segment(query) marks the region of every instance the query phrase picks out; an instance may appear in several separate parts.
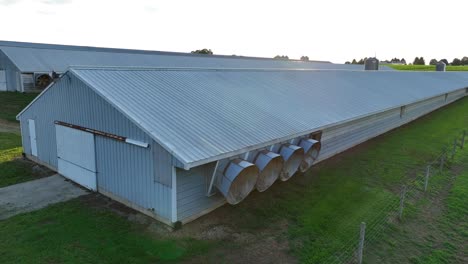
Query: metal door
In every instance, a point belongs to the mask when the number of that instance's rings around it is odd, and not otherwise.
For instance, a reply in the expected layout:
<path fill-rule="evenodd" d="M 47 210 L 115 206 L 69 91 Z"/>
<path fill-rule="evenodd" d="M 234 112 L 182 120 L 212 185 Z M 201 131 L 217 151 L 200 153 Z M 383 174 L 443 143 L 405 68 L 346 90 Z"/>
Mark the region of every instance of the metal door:
<path fill-rule="evenodd" d="M 59 125 L 56 125 L 57 154 L 58 158 L 58 172 L 67 178 L 89 189 L 96 191 L 97 189 L 96 169 L 95 156 L 95 148 L 94 135 L 90 133 L 83 131 Z"/>
<path fill-rule="evenodd" d="M 4 70 L 0 70 L 0 91 L 7 91 L 6 80 L 6 74 Z"/>
<path fill-rule="evenodd" d="M 37 157 L 37 144 L 36 135 L 35 120 L 30 119 L 28 120 L 29 134 L 30 141 L 31 153 L 32 155 Z"/>

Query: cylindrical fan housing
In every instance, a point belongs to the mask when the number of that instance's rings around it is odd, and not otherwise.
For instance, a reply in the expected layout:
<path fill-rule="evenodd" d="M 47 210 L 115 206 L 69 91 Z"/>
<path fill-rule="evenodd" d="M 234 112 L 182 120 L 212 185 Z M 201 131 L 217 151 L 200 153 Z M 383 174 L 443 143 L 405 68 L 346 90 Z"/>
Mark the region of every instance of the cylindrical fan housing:
<path fill-rule="evenodd" d="M 289 144 L 285 144 L 281 146 L 280 151 L 280 155 L 283 157 L 284 161 L 283 171 L 280 176 L 280 180 L 285 181 L 292 177 L 294 174 L 298 169 L 302 161 L 304 154 L 304 149 L 296 145 Z"/>
<path fill-rule="evenodd" d="M 240 159 L 234 159 L 227 165 L 222 176 L 218 182 L 217 187 L 224 196 L 229 204 L 235 205 L 242 201 L 255 187 L 259 173 L 259 169 L 253 164 L 247 161 Z"/>
<path fill-rule="evenodd" d="M 302 173 L 303 172 L 307 171 L 313 164 L 318 157 L 321 149 L 321 144 L 319 141 L 312 139 L 302 139 L 299 144 L 299 146 L 303 148 L 305 153 L 303 161 L 302 161 L 299 169 Z"/>
<path fill-rule="evenodd" d="M 256 185 L 256 189 L 260 192 L 262 192 L 269 188 L 278 178 L 282 171 L 284 160 L 281 155 L 267 150 L 264 150 L 259 152 L 254 160 L 255 165 L 258 167 L 260 172 L 257 181 Z"/>

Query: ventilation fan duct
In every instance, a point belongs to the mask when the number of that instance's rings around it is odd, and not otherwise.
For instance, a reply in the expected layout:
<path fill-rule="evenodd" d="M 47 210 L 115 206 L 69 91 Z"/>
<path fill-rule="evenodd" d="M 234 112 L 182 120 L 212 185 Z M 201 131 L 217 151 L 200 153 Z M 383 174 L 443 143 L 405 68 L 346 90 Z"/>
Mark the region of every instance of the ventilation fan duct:
<path fill-rule="evenodd" d="M 224 196 L 229 204 L 235 205 L 242 201 L 255 187 L 257 180 L 259 172 L 258 168 L 253 164 L 247 161 L 240 159 L 234 159 L 228 164 L 223 173 L 217 185 L 218 189 Z"/>
<path fill-rule="evenodd" d="M 321 147 L 321 143 L 319 141 L 312 139 L 302 139 L 299 144 L 299 146 L 303 148 L 305 153 L 304 154 L 304 158 L 301 163 L 299 170 L 303 172 L 307 171 L 313 164 L 317 158 L 318 158 Z"/>
<path fill-rule="evenodd" d="M 267 150 L 263 150 L 258 153 L 254 160 L 255 165 L 259 168 L 260 173 L 257 180 L 256 185 L 256 189 L 260 192 L 262 192 L 269 188 L 278 178 L 282 171 L 284 160 L 281 155 Z"/>
<path fill-rule="evenodd" d="M 304 149 L 298 146 L 290 144 L 283 144 L 280 149 L 280 153 L 284 160 L 283 172 L 282 172 L 280 176 L 280 180 L 285 181 L 292 177 L 294 174 L 298 169 L 303 159 L 304 155 Z"/>

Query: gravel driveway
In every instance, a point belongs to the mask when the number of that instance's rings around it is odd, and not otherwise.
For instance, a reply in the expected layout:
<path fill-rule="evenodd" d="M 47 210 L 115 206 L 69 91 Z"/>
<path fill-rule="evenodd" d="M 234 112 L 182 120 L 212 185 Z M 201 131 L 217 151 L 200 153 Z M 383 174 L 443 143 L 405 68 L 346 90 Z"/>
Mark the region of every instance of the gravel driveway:
<path fill-rule="evenodd" d="M 0 220 L 8 218 L 21 213 L 33 211 L 47 206 L 53 204 L 69 200 L 88 193 L 89 192 L 73 184 L 61 176 L 57 174 L 52 176 L 36 180 L 0 188 Z"/>

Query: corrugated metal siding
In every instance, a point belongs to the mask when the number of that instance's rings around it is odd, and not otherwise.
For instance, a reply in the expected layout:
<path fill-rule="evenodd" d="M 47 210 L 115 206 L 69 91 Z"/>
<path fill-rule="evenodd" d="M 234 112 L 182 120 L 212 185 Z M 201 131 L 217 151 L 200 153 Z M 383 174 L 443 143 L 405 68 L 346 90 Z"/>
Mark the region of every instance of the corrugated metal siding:
<path fill-rule="evenodd" d="M 309 133 L 313 130 L 357 118 L 453 91 L 468 86 L 468 73 L 452 72 L 393 72 L 315 71 L 203 70 L 99 69 L 73 69 L 72 71 L 120 109 L 143 128 L 151 133 L 156 140 L 186 165 L 195 166 L 251 149 L 267 145 L 276 140 L 280 141 Z"/>
<path fill-rule="evenodd" d="M 20 71 L 18 69 L 2 51 L 0 49 L 0 69 L 4 69 L 5 70 L 5 74 L 7 86 L 7 91 L 21 91 Z"/>
<path fill-rule="evenodd" d="M 219 194 L 209 197 L 206 196 L 208 183 L 215 167 L 215 163 L 209 163 L 204 165 L 193 168 L 187 171 L 179 169 L 177 171 L 177 206 L 178 220 L 181 221 L 199 214 L 203 211 L 214 207 L 224 201 L 224 197 Z"/>
<path fill-rule="evenodd" d="M 44 94 L 27 110 L 20 116 L 23 144 L 25 153 L 31 154 L 29 143 L 29 136 L 27 124 L 27 119 L 35 119 L 38 151 L 38 159 L 57 168 L 56 143 L 54 121 L 58 120 L 107 132 L 127 137 L 151 144 L 149 149 L 145 149 L 96 136 L 96 149 L 98 162 L 98 186 L 110 192 L 133 202 L 144 208 L 154 208 L 156 214 L 169 219 L 171 207 L 170 202 L 170 187 L 157 183 L 157 179 L 163 179 L 167 183 L 171 178 L 171 163 L 161 163 L 154 167 L 154 160 L 163 157 L 167 160 L 169 155 L 164 149 L 156 147 L 156 143 L 145 133 L 117 111 L 98 95 L 73 76 L 66 76 Z"/>
<path fill-rule="evenodd" d="M 361 143 L 402 125 L 454 101 L 452 100 L 445 102 L 445 95 L 443 95 L 406 106 L 406 114 L 400 119 L 400 107 L 377 114 L 323 130 L 322 141 L 322 149 L 318 161 L 322 161 Z M 177 188 L 178 214 L 179 220 L 183 221 L 199 214 L 203 211 L 214 207 L 224 200 L 223 196 L 217 195 L 210 197 L 206 197 L 207 184 L 212 174 L 215 163 L 211 163 L 193 168 L 188 171 L 178 170 L 177 175 Z M 458 91 L 450 94 L 448 98 L 460 98 L 464 96 L 464 92 Z"/>
<path fill-rule="evenodd" d="M 170 219 L 171 211 L 171 187 L 166 186 L 154 181 L 154 161 L 151 148 L 143 148 L 100 136 L 96 136 L 96 158 L 98 181 L 98 187 L 124 198 L 165 218 Z"/>

